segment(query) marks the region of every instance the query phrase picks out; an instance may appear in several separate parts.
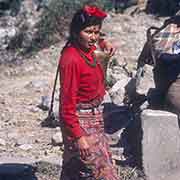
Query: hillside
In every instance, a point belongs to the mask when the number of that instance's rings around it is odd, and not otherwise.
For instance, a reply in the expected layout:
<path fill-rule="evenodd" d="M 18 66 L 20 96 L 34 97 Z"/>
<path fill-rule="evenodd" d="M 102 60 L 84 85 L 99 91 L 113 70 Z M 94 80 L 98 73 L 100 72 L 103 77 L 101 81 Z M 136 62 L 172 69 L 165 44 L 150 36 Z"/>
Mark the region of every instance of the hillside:
<path fill-rule="evenodd" d="M 44 180 L 49 179 L 54 180 L 58 180 L 58 170 L 52 165 L 56 165 L 60 164 L 63 147 L 62 145 L 54 145 L 52 142 L 53 135 L 60 131 L 58 127 L 56 128 L 42 127 L 41 124 L 47 116 L 47 112 L 37 106 L 41 104 L 43 95 L 44 96 L 50 97 L 53 85 L 59 55 L 65 41 L 63 39 L 57 43 L 34 54 L 19 65 L 12 64 L 10 65 L 1 65 L 0 68 L 0 113 L 0 161 L 3 163 L 12 163 L 12 158 L 17 160 L 14 162 L 23 161 L 26 163 L 32 162 L 49 162 L 50 170 L 45 169 L 40 169 L 36 175 L 39 180 Z M 105 32 L 108 39 L 113 42 L 117 49 L 115 56 L 119 64 L 128 63 L 128 67 L 131 71 L 135 65 L 135 63 L 146 39 L 146 29 L 152 25 L 158 26 L 164 22 L 162 18 L 156 18 L 153 16 L 145 14 L 144 12 L 136 13 L 133 16 L 129 15 L 133 12 L 134 8 L 128 8 L 124 14 L 109 13 L 108 19 L 104 22 L 103 31 Z M 133 179 L 139 179 L 135 175 Z M 48 165 L 44 164 L 48 169 Z M 52 174 L 54 170 L 56 173 Z"/>

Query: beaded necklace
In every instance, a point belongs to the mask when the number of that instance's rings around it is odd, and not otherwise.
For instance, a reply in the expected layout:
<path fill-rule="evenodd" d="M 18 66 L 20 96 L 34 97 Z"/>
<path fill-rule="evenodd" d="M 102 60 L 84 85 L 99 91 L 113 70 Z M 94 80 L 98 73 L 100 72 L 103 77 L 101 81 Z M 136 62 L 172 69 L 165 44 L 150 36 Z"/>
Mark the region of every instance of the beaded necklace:
<path fill-rule="evenodd" d="M 92 64 L 89 59 L 81 52 L 78 50 L 78 51 L 80 55 L 85 61 L 88 65 L 92 67 L 96 67 L 97 63 L 97 61 L 95 57 L 94 58 L 94 54 L 92 54 L 93 60 Z"/>

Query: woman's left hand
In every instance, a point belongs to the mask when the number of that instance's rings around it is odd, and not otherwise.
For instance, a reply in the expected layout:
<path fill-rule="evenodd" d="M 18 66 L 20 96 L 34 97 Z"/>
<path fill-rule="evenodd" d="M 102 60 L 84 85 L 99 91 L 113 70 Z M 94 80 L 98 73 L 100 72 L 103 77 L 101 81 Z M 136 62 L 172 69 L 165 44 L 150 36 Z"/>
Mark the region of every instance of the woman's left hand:
<path fill-rule="evenodd" d="M 107 41 L 104 40 L 103 43 L 104 48 L 103 46 L 103 48 L 105 53 L 107 53 L 110 57 L 114 55 L 116 51 L 116 48 L 111 42 Z"/>

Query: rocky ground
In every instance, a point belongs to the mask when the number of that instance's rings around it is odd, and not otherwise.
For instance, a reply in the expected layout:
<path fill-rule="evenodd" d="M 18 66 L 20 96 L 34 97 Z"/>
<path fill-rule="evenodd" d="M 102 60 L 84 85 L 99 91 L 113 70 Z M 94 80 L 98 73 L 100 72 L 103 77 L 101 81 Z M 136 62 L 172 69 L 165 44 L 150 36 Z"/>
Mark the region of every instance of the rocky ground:
<path fill-rule="evenodd" d="M 47 116 L 47 112 L 38 107 L 42 101 L 42 96 L 50 97 L 53 85 L 59 53 L 64 43 L 64 39 L 62 41 L 46 49 L 42 49 L 40 52 L 25 60 L 20 66 L 14 65 L 9 66 L 1 65 L 0 68 L 0 136 L 0 163 L 11 163 L 16 162 L 33 162 L 31 163 L 37 162 L 38 171 L 35 176 L 39 180 L 57 180 L 59 176 L 59 166 L 61 163 L 61 157 L 63 150 L 62 144 L 57 144 L 52 141 L 52 137 L 60 131 L 59 127 L 56 128 L 42 127 L 41 124 Z M 118 14 L 110 13 L 110 15 L 105 22 L 103 28 L 106 33 L 108 38 L 117 46 L 117 52 L 115 57 L 120 65 L 126 62 L 128 63 L 128 68 L 133 72 L 134 65 L 141 50 L 146 38 L 145 33 L 147 28 L 152 25 L 156 25 L 158 26 L 162 23 L 162 19 L 155 18 L 142 12 L 133 14 L 133 16 L 129 15 L 133 12 L 134 8 L 130 8 L 123 14 Z M 136 168 L 130 169 L 121 167 L 119 168 L 124 170 L 120 173 L 123 180 L 134 179 L 135 180 L 141 179 L 138 174 Z"/>

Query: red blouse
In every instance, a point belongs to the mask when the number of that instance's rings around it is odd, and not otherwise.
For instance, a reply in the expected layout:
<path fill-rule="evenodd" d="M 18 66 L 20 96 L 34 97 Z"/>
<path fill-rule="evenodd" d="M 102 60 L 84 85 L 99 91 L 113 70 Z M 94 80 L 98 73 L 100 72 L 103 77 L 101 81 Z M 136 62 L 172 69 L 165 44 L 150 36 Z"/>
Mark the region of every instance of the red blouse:
<path fill-rule="evenodd" d="M 87 53 L 71 45 L 71 46 L 66 47 L 61 56 L 60 61 L 60 116 L 64 123 L 66 128 L 68 129 L 72 137 L 77 138 L 83 136 L 83 131 L 79 124 L 78 118 L 76 114 L 76 108 L 78 103 L 84 103 L 88 102 L 97 98 L 102 98 L 105 93 L 104 78 L 104 74 L 101 66 L 98 61 L 97 64 L 94 68 L 87 64 L 80 54 L 79 51 L 88 58 L 91 63 L 93 63 L 92 53 L 96 48 L 94 47 Z"/>

